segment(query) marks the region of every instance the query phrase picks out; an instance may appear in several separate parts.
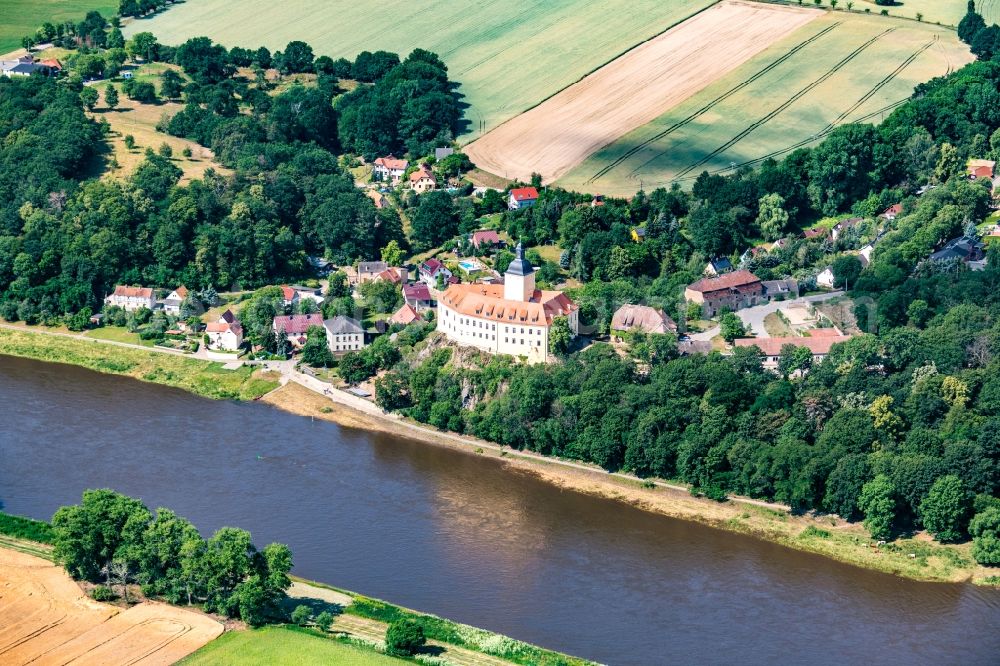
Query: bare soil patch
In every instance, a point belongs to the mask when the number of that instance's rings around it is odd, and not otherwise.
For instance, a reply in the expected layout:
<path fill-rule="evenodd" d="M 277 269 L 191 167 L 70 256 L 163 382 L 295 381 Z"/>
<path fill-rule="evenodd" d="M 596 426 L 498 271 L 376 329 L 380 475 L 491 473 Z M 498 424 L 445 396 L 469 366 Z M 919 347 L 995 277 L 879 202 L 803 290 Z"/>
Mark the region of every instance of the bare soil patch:
<path fill-rule="evenodd" d="M 824 14 L 810 9 L 723 1 L 632 50 L 525 113 L 505 123 L 465 148 L 465 152 L 482 169 L 509 178 L 529 179 L 532 173 L 541 173 L 545 182 L 554 181 L 599 149 L 632 130 L 651 121 L 808 22 Z"/>
<path fill-rule="evenodd" d="M 144 602 L 125 610 L 90 600 L 64 571 L 47 561 L 31 555 L 0 548 L 0 664 L 72 664 L 76 665 L 119 664 L 165 665 L 172 664 L 221 634 L 224 626 L 206 615 L 155 602 Z"/>

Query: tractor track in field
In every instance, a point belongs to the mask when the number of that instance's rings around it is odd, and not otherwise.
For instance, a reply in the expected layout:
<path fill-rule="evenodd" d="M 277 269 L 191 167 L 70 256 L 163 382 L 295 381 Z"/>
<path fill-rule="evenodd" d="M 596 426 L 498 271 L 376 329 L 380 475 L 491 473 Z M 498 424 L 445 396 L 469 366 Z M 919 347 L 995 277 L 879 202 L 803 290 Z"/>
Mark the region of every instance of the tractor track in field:
<path fill-rule="evenodd" d="M 712 159 L 745 138 L 758 128 L 769 122 L 820 85 L 829 79 L 863 52 L 883 37 L 895 31 L 898 28 L 890 28 L 873 37 L 860 45 L 822 75 L 801 89 L 776 108 L 758 120 L 752 123 L 734 137 L 676 175 L 674 179 L 680 179 Z M 664 153 L 659 153 L 632 171 L 630 177 L 634 176 L 640 169 L 661 156 Z"/>
<path fill-rule="evenodd" d="M 690 123 L 713 108 L 721 102 L 743 89 L 785 62 L 794 55 L 820 38 L 844 23 L 840 21 L 831 25 L 796 45 L 786 53 L 745 80 L 715 98 L 688 116 L 630 149 L 621 156 L 595 173 L 586 183 L 590 184 L 602 177 L 650 144 L 665 137 Z"/>

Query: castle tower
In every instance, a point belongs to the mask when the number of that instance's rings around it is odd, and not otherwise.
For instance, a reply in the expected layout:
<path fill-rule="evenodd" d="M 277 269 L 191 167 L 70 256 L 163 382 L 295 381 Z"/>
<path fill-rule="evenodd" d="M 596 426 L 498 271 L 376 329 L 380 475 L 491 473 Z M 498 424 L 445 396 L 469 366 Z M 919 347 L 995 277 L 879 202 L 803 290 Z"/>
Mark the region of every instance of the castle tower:
<path fill-rule="evenodd" d="M 510 264 L 505 274 L 504 291 L 504 298 L 508 300 L 527 302 L 531 300 L 535 290 L 535 279 L 533 267 L 524 257 L 524 249 L 519 241 L 515 251 L 515 258 Z"/>

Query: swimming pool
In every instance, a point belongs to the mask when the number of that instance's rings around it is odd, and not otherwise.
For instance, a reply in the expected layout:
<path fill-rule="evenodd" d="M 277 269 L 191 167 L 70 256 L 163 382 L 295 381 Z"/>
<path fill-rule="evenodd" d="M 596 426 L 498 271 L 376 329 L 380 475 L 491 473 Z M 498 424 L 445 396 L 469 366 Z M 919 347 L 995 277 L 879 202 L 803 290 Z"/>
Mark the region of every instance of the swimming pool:
<path fill-rule="evenodd" d="M 480 270 L 484 267 L 480 262 L 470 259 L 466 259 L 458 262 L 459 266 L 467 272 L 472 272 Z"/>

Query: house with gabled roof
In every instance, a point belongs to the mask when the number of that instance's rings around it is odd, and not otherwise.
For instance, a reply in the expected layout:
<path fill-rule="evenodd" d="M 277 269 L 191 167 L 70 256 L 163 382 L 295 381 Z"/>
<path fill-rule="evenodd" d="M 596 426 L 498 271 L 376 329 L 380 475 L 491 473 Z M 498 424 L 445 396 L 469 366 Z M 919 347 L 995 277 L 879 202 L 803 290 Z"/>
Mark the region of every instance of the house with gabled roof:
<path fill-rule="evenodd" d="M 433 306 L 433 302 L 428 285 L 422 282 L 403 285 L 402 291 L 405 303 L 413 307 L 418 311 L 422 311 Z"/>
<path fill-rule="evenodd" d="M 208 347 L 211 350 L 236 351 L 243 345 L 243 330 L 241 322 L 228 308 L 216 321 L 207 323 L 205 335 L 209 338 Z"/>
<path fill-rule="evenodd" d="M 399 159 L 390 154 L 385 157 L 380 157 L 375 160 L 373 167 L 373 176 L 375 180 L 389 182 L 393 184 L 398 184 L 409 165 L 407 161 L 403 159 Z"/>
<path fill-rule="evenodd" d="M 508 197 L 508 208 L 511 210 L 517 210 L 533 206 L 536 202 L 539 196 L 537 188 L 533 187 L 512 188 Z"/>
<path fill-rule="evenodd" d="M 384 261 L 372 261 L 368 262 L 359 262 L 357 270 L 357 283 L 360 284 L 376 279 L 382 273 L 389 268 L 388 264 Z"/>
<path fill-rule="evenodd" d="M 613 315 L 610 327 L 612 336 L 620 340 L 625 333 L 641 332 L 653 334 L 677 333 L 677 324 L 661 309 L 642 305 L 624 304 Z"/>
<path fill-rule="evenodd" d="M 436 287 L 438 276 L 442 276 L 446 282 L 453 277 L 452 272 L 439 260 L 435 258 L 430 258 L 419 265 L 418 272 L 419 280 L 432 287 Z"/>
<path fill-rule="evenodd" d="M 418 194 L 427 192 L 436 189 L 437 182 L 432 170 L 425 164 L 421 164 L 416 170 L 410 173 L 409 178 L 409 184 L 411 189 Z"/>
<path fill-rule="evenodd" d="M 163 308 L 165 313 L 173 315 L 179 315 L 181 306 L 184 300 L 188 297 L 189 293 L 188 289 L 182 285 L 173 290 L 163 301 Z"/>
<path fill-rule="evenodd" d="M 117 285 L 111 295 L 107 296 L 104 301 L 106 305 L 119 307 L 124 310 L 129 311 L 133 311 L 145 308 L 152 310 L 156 307 L 156 302 L 152 288 L 137 287 L 133 287 L 122 285 Z"/>
<path fill-rule="evenodd" d="M 495 247 L 502 244 L 502 240 L 495 230 L 478 230 L 472 233 L 470 237 L 470 242 L 474 248 L 478 250 Z"/>
<path fill-rule="evenodd" d="M 343 315 L 339 315 L 323 322 L 329 348 L 335 354 L 341 354 L 353 351 L 360 351 L 365 345 L 365 332 L 359 321 Z"/>
<path fill-rule="evenodd" d="M 757 276 L 746 270 L 738 270 L 713 278 L 704 278 L 689 285 L 685 290 L 685 299 L 690 303 L 696 303 L 702 305 L 704 317 L 714 317 L 724 309 L 735 311 L 742 308 L 755 306 L 766 300 L 763 284 Z"/>
<path fill-rule="evenodd" d="M 305 344 L 307 333 L 310 327 L 324 325 L 322 314 L 318 313 L 283 315 L 275 317 L 272 324 L 273 331 L 279 336 L 283 334 L 293 346 L 300 347 Z"/>

